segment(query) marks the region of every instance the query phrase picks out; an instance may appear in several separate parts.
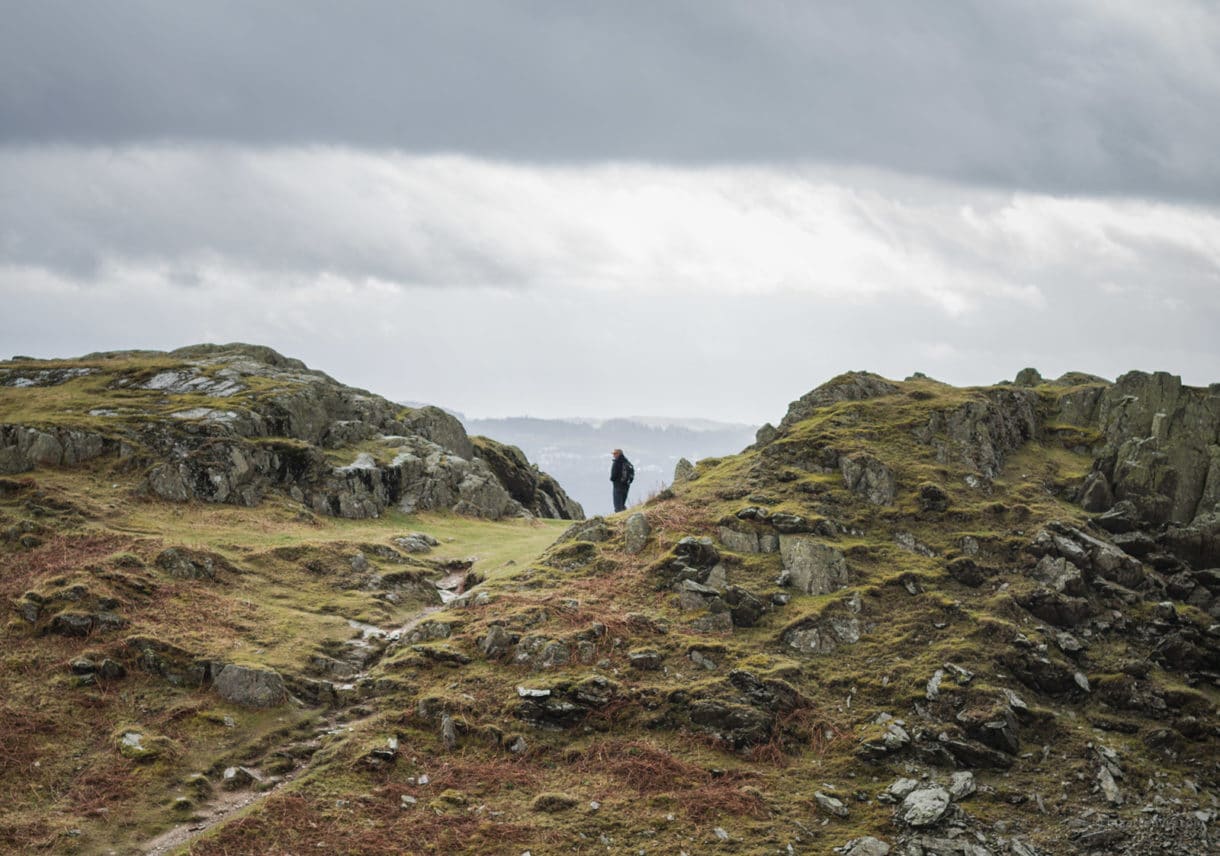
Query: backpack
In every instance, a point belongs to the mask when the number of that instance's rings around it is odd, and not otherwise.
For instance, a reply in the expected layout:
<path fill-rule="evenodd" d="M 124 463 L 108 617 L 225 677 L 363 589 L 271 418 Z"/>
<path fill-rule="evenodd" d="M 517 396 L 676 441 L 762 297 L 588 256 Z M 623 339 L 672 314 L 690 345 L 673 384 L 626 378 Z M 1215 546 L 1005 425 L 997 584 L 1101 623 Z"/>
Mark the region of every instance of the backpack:
<path fill-rule="evenodd" d="M 632 463 L 624 458 L 621 473 L 621 483 L 629 485 L 633 482 L 635 475 L 635 470 Z"/>

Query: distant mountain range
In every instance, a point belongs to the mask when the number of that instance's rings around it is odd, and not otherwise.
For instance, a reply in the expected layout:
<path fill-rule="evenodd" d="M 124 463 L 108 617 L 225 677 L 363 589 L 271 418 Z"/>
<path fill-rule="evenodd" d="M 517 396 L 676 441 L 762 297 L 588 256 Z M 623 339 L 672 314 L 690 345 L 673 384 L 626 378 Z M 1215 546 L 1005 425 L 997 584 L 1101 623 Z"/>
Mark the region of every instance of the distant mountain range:
<path fill-rule="evenodd" d="M 524 417 L 473 419 L 458 415 L 469 433 L 495 437 L 498 441 L 518 446 L 537 465 L 556 479 L 568 494 L 582 504 L 588 515 L 611 513 L 612 506 L 609 476 L 612 448 L 622 448 L 638 473 L 628 503 L 639 502 L 671 481 L 675 464 L 682 456 L 690 460 L 736 453 L 754 442 L 757 426 L 714 422 L 709 420 L 636 416 L 604 419 L 576 417 L 560 419 Z"/>

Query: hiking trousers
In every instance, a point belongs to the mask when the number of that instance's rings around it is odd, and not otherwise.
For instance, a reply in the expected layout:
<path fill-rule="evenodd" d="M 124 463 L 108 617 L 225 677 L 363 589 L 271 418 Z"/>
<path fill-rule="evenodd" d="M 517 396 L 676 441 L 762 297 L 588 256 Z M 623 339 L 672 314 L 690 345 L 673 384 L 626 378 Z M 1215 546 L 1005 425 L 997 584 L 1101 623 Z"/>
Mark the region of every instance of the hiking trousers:
<path fill-rule="evenodd" d="M 613 490 L 614 512 L 620 512 L 625 510 L 627 496 L 630 485 L 626 483 L 616 482 L 613 485 Z"/>

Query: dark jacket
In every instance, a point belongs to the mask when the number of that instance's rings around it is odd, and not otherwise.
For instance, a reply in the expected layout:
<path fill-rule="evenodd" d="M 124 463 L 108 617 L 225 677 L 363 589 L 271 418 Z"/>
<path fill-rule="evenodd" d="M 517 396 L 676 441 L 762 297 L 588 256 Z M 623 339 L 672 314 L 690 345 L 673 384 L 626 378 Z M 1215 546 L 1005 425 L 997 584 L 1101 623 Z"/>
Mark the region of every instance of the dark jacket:
<path fill-rule="evenodd" d="M 624 483 L 624 477 L 625 465 L 629 462 L 625 455 L 621 455 L 613 460 L 610 476 L 610 481 L 614 483 Z"/>

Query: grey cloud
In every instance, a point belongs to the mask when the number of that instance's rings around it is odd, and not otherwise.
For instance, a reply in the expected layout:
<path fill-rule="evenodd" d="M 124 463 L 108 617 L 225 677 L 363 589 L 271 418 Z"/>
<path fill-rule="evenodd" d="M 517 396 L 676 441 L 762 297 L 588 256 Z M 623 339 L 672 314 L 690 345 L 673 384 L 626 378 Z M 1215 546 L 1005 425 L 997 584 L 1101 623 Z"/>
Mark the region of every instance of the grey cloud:
<path fill-rule="evenodd" d="M 217 148 L 56 149 L 0 149 L 0 184 L 9 190 L 0 200 L 0 262 L 46 268 L 85 278 L 96 278 L 105 263 L 163 265 L 170 268 L 169 284 L 190 285 L 199 282 L 198 268 L 220 264 L 231 269 L 310 276 L 328 272 L 347 279 L 378 278 L 409 286 L 520 284 L 526 275 L 510 254 L 481 243 L 481 235 L 459 220 L 479 207 L 454 180 L 461 171 L 438 164 L 404 171 L 391 162 L 341 151 L 254 151 Z M 493 231 L 501 229 L 508 214 L 486 226 Z"/>
<path fill-rule="evenodd" d="M 11 145 L 57 141 L 87 144 L 199 139 L 273 145 L 321 143 L 540 161 L 645 160 L 675 163 L 809 161 L 867 165 L 964 181 L 1061 193 L 1096 193 L 1220 201 L 1220 10 L 1203 0 L 1115 3 L 1098 0 L 1002 0 L 925 4 L 887 0 L 625 3 L 537 0 L 447 3 L 212 0 L 190 4 L 137 0 L 86 3 L 42 0 L 5 3 L 0 40 L 0 141 Z"/>
<path fill-rule="evenodd" d="M 1137 292 L 1152 283 L 1190 304 L 1214 307 L 1220 281 L 1220 211 L 1215 208 L 990 192 L 961 185 L 843 169 L 680 169 L 649 166 L 543 167 L 317 148 L 161 147 L 0 149 L 0 262 L 122 289 L 121 270 L 130 278 L 158 276 L 166 287 L 202 287 L 221 271 L 277 287 L 294 279 L 357 283 L 372 279 L 392 286 L 648 292 L 697 290 L 710 295 L 796 291 L 844 303 L 902 294 L 954 315 L 997 304 L 1045 305 L 1047 291 L 1064 282 Z"/>

